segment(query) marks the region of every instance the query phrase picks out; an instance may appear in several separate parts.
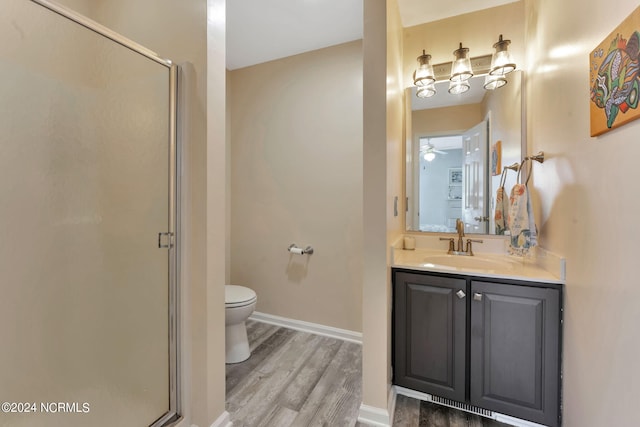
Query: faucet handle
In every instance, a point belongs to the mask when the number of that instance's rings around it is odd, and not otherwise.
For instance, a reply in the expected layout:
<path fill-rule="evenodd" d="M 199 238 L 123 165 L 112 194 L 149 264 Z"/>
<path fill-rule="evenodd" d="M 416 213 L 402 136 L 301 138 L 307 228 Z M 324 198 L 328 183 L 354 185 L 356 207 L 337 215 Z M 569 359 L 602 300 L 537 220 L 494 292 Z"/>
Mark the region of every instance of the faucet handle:
<path fill-rule="evenodd" d="M 450 238 L 440 237 L 440 240 L 443 241 L 449 241 L 449 253 L 455 252 L 454 251 L 454 238 Z"/>
<path fill-rule="evenodd" d="M 483 243 L 483 240 L 479 239 L 467 239 L 466 246 L 466 251 L 469 255 L 473 256 L 472 246 L 472 242 L 477 243 Z"/>

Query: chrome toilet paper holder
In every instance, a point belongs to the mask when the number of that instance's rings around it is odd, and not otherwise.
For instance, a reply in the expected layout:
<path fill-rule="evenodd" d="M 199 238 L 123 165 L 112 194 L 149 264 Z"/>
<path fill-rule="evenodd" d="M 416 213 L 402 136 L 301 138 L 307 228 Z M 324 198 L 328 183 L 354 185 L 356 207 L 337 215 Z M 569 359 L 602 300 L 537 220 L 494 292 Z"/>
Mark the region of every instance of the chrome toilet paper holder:
<path fill-rule="evenodd" d="M 310 246 L 308 246 L 304 249 L 299 247 L 294 243 L 292 243 L 287 249 L 290 253 L 303 255 L 304 254 L 308 254 L 310 255 L 314 253 L 314 249 Z"/>

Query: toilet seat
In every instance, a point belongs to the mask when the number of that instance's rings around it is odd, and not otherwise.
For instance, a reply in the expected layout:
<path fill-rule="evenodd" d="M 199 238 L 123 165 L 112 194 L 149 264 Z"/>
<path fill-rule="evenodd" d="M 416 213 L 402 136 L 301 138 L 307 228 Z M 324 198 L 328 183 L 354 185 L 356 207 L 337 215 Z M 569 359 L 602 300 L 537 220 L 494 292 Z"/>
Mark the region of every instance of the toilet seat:
<path fill-rule="evenodd" d="M 251 289 L 246 287 L 234 285 L 226 285 L 225 288 L 225 307 L 230 308 L 243 307 L 255 303 L 257 299 L 256 293 Z"/>

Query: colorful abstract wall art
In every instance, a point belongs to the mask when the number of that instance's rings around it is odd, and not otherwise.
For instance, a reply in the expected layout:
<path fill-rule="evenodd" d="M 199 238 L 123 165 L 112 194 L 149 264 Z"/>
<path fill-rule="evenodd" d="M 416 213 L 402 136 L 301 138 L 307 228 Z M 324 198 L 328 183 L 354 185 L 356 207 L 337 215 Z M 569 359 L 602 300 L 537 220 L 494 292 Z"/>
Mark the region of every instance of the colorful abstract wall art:
<path fill-rule="evenodd" d="M 640 109 L 638 103 L 640 93 L 640 7 L 638 7 L 595 49 L 591 53 L 589 62 L 590 66 L 590 82 L 591 86 L 590 119 L 591 136 L 597 136 L 636 119 L 640 118 Z"/>
<path fill-rule="evenodd" d="M 502 171 L 502 161 L 501 163 L 502 153 L 501 140 L 499 140 L 494 144 L 492 145 L 490 150 L 491 162 L 491 175 L 496 176 L 501 175 Z"/>

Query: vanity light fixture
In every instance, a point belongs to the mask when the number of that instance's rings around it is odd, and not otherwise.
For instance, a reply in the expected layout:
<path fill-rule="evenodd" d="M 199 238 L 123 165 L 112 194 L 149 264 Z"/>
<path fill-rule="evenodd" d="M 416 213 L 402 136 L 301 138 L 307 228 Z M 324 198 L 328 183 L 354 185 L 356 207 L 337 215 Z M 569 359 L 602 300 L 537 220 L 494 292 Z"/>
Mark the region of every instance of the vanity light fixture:
<path fill-rule="evenodd" d="M 433 85 L 435 81 L 434 73 L 432 65 L 430 63 L 431 55 L 427 54 L 424 49 L 423 52 L 417 59 L 418 63 L 418 67 L 413 74 L 414 84 L 418 87 Z"/>
<path fill-rule="evenodd" d="M 430 97 L 436 94 L 435 84 L 432 82 L 425 86 L 417 86 L 417 90 L 416 93 L 417 97 L 424 98 Z"/>
<path fill-rule="evenodd" d="M 492 57 L 491 68 L 489 74 L 493 76 L 497 75 L 499 76 L 503 76 L 515 70 L 516 66 L 508 50 L 508 45 L 512 42 L 509 40 L 503 40 L 503 35 L 499 34 L 499 40 L 493 46 L 496 50 Z"/>
<path fill-rule="evenodd" d="M 462 82 L 467 80 L 473 76 L 473 72 L 470 60 L 468 56 L 469 50 L 468 48 L 464 48 L 460 42 L 460 47 L 453 52 L 455 59 L 452 66 L 450 80 L 452 82 Z M 451 88 L 449 91 L 451 92 Z"/>
<path fill-rule="evenodd" d="M 470 85 L 467 79 L 463 81 L 450 81 L 448 92 L 454 95 L 461 94 L 469 90 L 470 89 Z"/>
<path fill-rule="evenodd" d="M 502 75 L 495 75 L 487 74 L 485 78 L 484 89 L 489 90 L 494 90 L 503 86 L 507 83 L 507 82 L 506 78 Z"/>
<path fill-rule="evenodd" d="M 431 56 L 423 50 L 422 55 L 417 57 L 418 67 L 413 74 L 414 84 L 417 88 L 416 95 L 422 99 L 436 95 L 435 82 L 450 80 L 448 92 L 455 95 L 465 93 L 470 87 L 470 78 L 474 75 L 485 75 L 484 89 L 493 90 L 504 86 L 507 82 L 505 75 L 515 70 L 516 66 L 508 50 L 508 46 L 512 41 L 504 40 L 501 33 L 498 41 L 493 45 L 496 53 L 471 58 L 467 57 L 470 51 L 460 43 L 459 48 L 454 51 L 455 61 L 431 65 Z"/>

